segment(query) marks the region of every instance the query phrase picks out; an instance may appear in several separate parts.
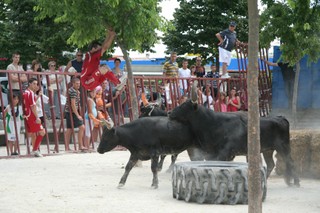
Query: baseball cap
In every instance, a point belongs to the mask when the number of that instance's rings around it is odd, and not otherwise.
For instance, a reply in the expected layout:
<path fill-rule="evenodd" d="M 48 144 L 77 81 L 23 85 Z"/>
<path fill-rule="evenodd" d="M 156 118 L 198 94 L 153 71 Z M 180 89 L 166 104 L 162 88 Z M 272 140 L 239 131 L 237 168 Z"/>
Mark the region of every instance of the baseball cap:
<path fill-rule="evenodd" d="M 231 21 L 229 25 L 230 26 L 236 26 L 236 22 L 235 21 Z"/>

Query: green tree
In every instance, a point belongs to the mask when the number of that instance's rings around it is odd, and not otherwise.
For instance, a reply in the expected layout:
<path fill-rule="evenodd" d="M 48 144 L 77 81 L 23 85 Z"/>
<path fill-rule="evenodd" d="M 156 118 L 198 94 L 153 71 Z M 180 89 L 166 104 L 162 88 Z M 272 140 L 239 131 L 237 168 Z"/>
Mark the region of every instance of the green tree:
<path fill-rule="evenodd" d="M 162 20 L 159 15 L 158 0 L 94 0 L 90 1 L 86 0 L 71 1 L 61 0 L 37 0 L 38 4 L 36 8 L 40 13 L 39 19 L 43 19 L 47 17 L 54 17 L 56 22 L 63 23 L 67 23 L 73 27 L 73 32 L 67 42 L 82 47 L 94 40 L 100 39 L 104 37 L 106 28 L 111 27 L 117 33 L 116 42 L 123 52 L 127 68 L 130 94 L 132 99 L 131 101 L 134 112 L 134 118 L 138 118 L 138 105 L 135 92 L 131 66 L 128 50 L 135 50 L 142 51 L 151 47 L 158 40 L 157 35 L 155 30 L 160 28 Z"/>
<path fill-rule="evenodd" d="M 261 37 L 260 41 L 262 46 L 269 46 L 274 39 L 279 38 L 281 42 L 280 48 L 282 52 L 281 58 L 284 62 L 288 62 L 291 66 L 296 65 L 296 70 L 292 106 L 292 113 L 294 117 L 294 125 L 296 122 L 297 100 L 298 92 L 298 85 L 300 73 L 300 60 L 306 55 L 308 55 L 309 62 L 316 62 L 320 56 L 320 41 L 319 37 L 320 27 L 320 0 L 294 0 L 282 1 L 262 0 L 262 2 L 268 6 L 261 15 Z"/>
<path fill-rule="evenodd" d="M 41 61 L 46 61 L 53 58 L 60 64 L 64 64 L 69 60 L 62 55 L 63 51 L 73 50 L 76 48 L 67 45 L 66 41 L 69 36 L 71 31 L 69 26 L 65 24 L 56 24 L 51 17 L 40 21 L 34 21 L 37 14 L 34 10 L 35 4 L 35 0 L 5 0 L 0 3 L 1 10 L 0 15 L 2 21 L 0 25 L 4 30 L 0 37 L 0 40 L 3 48 L 0 49 L 0 55 L 11 58 L 12 52 L 18 51 L 22 54 L 21 61 L 23 64 L 30 63 L 33 59 L 37 58 Z"/>
<path fill-rule="evenodd" d="M 9 43 L 8 41 L 9 37 L 9 33 L 7 17 L 6 12 L 7 14 L 7 5 L 3 2 L 5 1 L 1 1 L 0 4 L 0 42 L 1 46 L 0 51 L 0 58 L 2 59 L 0 62 L 0 69 L 3 69 L 3 67 L 7 66 L 7 62 L 4 59 L 8 57 L 7 53 L 9 50 Z"/>
<path fill-rule="evenodd" d="M 216 33 L 228 27 L 230 21 L 237 21 L 237 34 L 240 41 L 247 41 L 248 29 L 247 4 L 246 0 L 231 1 L 211 0 L 204 1 L 202 0 L 178 0 L 180 3 L 180 8 L 176 9 L 174 16 L 164 35 L 163 41 L 168 47 L 168 51 L 175 51 L 179 54 L 191 53 L 196 54 L 200 54 L 204 58 L 213 61 L 218 54 L 217 45 L 218 41 L 215 36 Z"/>

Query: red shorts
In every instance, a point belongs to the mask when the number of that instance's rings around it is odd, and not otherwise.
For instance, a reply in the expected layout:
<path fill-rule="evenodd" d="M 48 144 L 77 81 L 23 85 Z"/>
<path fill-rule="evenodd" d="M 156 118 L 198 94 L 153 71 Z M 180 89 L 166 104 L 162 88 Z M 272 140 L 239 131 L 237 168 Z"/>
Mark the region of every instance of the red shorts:
<path fill-rule="evenodd" d="M 91 53 L 91 52 L 86 53 L 86 55 L 85 59 L 83 63 L 81 74 L 81 84 L 84 88 L 88 90 L 92 90 L 96 88 L 98 85 L 102 84 L 105 79 L 107 79 L 116 85 L 120 83 L 119 79 L 116 78 L 112 72 L 108 72 L 103 75 L 101 73 L 99 69 L 102 50 L 100 49 L 95 52 Z"/>
<path fill-rule="evenodd" d="M 96 88 L 98 86 L 102 84 L 105 79 L 107 79 L 116 85 L 120 83 L 119 79 L 115 77 L 113 73 L 112 72 L 108 72 L 104 75 L 101 75 L 99 69 L 94 72 L 89 74 L 90 75 L 85 75 L 81 76 L 81 84 L 84 88 L 88 90 L 92 90 Z"/>
<path fill-rule="evenodd" d="M 26 120 L 26 127 L 27 131 L 31 133 L 35 133 L 41 131 L 43 128 L 42 124 L 40 124 L 36 123 L 36 120 Z"/>

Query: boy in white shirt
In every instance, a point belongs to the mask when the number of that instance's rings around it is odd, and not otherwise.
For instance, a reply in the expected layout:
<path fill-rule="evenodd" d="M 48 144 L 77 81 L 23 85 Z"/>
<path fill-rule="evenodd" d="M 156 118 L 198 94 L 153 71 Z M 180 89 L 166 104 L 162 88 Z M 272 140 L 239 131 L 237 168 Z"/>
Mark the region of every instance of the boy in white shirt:
<path fill-rule="evenodd" d="M 188 68 L 188 60 L 183 60 L 182 67 L 183 68 L 179 68 L 178 73 L 178 77 L 181 78 L 190 78 L 191 76 L 191 72 Z M 179 84 L 181 96 L 185 94 L 185 90 L 186 92 L 188 88 L 188 84 L 186 79 L 182 80 L 181 79 Z"/>

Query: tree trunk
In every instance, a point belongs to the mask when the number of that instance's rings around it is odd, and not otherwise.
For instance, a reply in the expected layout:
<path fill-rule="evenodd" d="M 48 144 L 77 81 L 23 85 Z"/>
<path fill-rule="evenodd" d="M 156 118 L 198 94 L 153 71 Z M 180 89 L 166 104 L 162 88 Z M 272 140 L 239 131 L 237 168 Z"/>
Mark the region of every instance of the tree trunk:
<path fill-rule="evenodd" d="M 257 0 L 248 0 L 249 28 L 249 45 L 248 43 L 249 51 L 249 57 L 247 81 L 248 89 L 248 160 L 249 166 L 248 177 L 249 191 L 248 202 L 249 206 L 248 213 L 262 213 L 262 196 L 261 183 L 260 164 L 261 160 L 260 153 L 260 130 L 259 107 L 259 101 L 258 78 L 259 74 L 258 63 L 259 41 L 259 16 L 258 11 Z"/>
<path fill-rule="evenodd" d="M 292 101 L 292 114 L 293 122 L 292 126 L 294 130 L 295 129 L 297 124 L 297 105 L 298 91 L 299 83 L 300 67 L 300 63 L 299 61 L 296 65 L 296 70 L 294 82 L 293 94 Z"/>
<path fill-rule="evenodd" d="M 129 100 L 131 104 L 133 116 L 133 120 L 138 119 L 139 115 L 138 109 L 138 105 L 136 93 L 134 84 L 133 71 L 132 73 L 131 61 L 126 48 L 122 44 L 118 42 L 118 44 L 124 56 L 125 61 L 126 63 L 126 67 L 128 74 L 128 84 L 127 86 L 129 87 L 130 99 L 132 100 Z"/>

